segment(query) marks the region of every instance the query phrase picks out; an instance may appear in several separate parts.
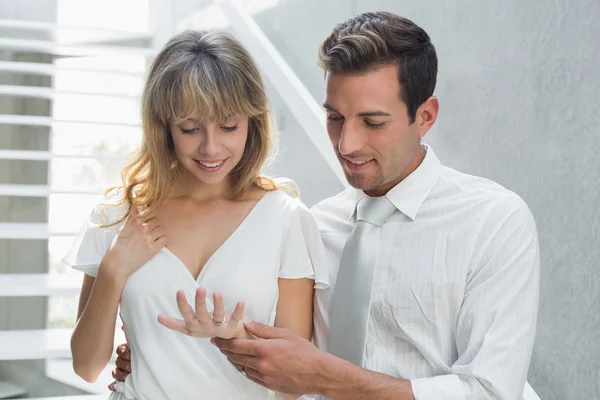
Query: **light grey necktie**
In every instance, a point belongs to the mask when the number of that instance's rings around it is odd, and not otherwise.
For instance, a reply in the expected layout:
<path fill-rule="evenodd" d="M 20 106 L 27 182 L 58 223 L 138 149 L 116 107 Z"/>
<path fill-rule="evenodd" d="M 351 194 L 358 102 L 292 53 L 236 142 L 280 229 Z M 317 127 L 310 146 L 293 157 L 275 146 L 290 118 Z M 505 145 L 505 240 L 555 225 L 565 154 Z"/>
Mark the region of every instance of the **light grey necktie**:
<path fill-rule="evenodd" d="M 364 197 L 357 205 L 357 223 L 345 245 L 343 250 L 333 296 L 331 312 L 331 321 L 328 352 L 362 367 L 374 278 L 379 256 L 381 226 L 392 215 L 396 209 L 392 203 L 385 197 Z"/>

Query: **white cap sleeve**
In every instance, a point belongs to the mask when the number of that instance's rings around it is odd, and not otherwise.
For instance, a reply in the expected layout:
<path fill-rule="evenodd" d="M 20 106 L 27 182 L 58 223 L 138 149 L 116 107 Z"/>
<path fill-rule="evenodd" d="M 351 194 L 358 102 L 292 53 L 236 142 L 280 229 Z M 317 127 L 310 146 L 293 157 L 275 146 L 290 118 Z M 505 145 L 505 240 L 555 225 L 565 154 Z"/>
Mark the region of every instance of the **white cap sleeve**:
<path fill-rule="evenodd" d="M 122 223 L 106 227 L 105 225 L 110 224 L 118 220 L 124 213 L 127 207 L 101 203 L 94 208 L 85 222 L 77 234 L 70 248 L 64 257 L 62 261 L 73 268 L 96 278 L 99 266 L 105 254 L 112 242 L 118 230 Z"/>
<path fill-rule="evenodd" d="M 327 268 L 327 262 L 325 249 L 318 230 L 315 220 L 306 207 L 299 199 L 292 199 L 293 206 L 290 212 L 290 218 L 283 234 L 280 253 L 280 263 L 279 278 L 294 279 L 308 278 L 315 280 L 315 289 L 324 289 L 329 287 L 329 274 Z"/>

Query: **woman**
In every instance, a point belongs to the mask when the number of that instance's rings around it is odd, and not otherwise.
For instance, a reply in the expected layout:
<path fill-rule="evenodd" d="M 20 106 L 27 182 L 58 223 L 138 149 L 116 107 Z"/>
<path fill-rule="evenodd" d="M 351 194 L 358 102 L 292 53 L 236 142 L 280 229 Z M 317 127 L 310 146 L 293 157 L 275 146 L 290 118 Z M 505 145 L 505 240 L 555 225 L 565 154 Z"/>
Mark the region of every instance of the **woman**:
<path fill-rule="evenodd" d="M 110 399 L 266 399 L 274 394 L 241 375 L 205 337 L 244 337 L 246 333 L 240 319 L 244 313 L 249 319 L 289 329 L 309 339 L 312 331 L 312 306 L 313 288 L 327 288 L 324 250 L 314 221 L 305 206 L 270 179 L 260 175 L 272 141 L 271 115 L 262 80 L 253 60 L 240 43 L 226 33 L 189 31 L 177 35 L 166 44 L 151 66 L 142 98 L 143 142 L 135 158 L 122 170 L 122 187 L 109 193 L 104 201 L 96 207 L 63 261 L 85 273 L 79 304 L 78 319 L 71 341 L 74 369 L 85 380 L 94 381 L 109 361 L 114 347 L 114 334 L 118 309 L 126 328 L 126 337 L 132 353 L 132 373 L 123 384 L 118 384 Z M 204 302 L 206 290 L 213 293 L 214 313 L 210 313 Z M 183 311 L 185 322 L 168 317 L 179 314 L 178 305 Z M 187 305 L 196 298 L 196 311 Z"/>

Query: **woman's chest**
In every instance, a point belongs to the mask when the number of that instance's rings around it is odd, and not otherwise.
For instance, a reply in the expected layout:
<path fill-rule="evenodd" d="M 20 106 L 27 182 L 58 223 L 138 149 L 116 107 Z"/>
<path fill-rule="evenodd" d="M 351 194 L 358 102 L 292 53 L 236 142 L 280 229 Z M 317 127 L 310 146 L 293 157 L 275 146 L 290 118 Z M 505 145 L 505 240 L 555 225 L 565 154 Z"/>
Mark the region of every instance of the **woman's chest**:
<path fill-rule="evenodd" d="M 179 317 L 176 300 L 176 291 L 183 290 L 190 304 L 195 305 L 195 293 L 197 288 L 207 288 L 207 297 L 211 300 L 213 292 L 219 292 L 223 295 L 226 313 L 230 315 L 239 299 L 246 303 L 246 315 L 253 320 L 264 320 L 270 313 L 278 297 L 278 281 L 279 259 L 277 251 L 266 243 L 250 237 L 238 240 L 225 251 L 220 251 L 210 258 L 196 279 L 178 257 L 168 249 L 163 249 L 147 263 L 129 277 L 122 293 L 121 302 L 121 310 L 144 314 L 155 320 L 158 313 L 168 313 L 173 316 Z"/>
<path fill-rule="evenodd" d="M 181 205 L 182 212 L 176 212 L 171 208 L 167 210 L 158 210 L 156 216 L 165 232 L 168 240 L 167 248 L 188 270 L 192 277 L 197 279 L 205 266 L 222 251 L 228 251 L 233 246 L 239 246 L 236 236 L 245 236 L 247 211 L 243 206 L 218 208 L 201 208 L 191 209 L 185 205 Z"/>

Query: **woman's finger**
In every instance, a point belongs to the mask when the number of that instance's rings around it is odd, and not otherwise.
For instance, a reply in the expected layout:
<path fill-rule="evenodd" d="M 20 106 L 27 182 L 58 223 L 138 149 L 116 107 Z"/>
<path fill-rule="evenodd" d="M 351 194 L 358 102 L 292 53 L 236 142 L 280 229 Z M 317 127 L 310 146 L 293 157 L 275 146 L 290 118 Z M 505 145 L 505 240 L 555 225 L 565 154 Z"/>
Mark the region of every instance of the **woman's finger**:
<path fill-rule="evenodd" d="M 160 227 L 160 222 L 155 218 L 153 218 L 141 224 L 144 226 L 148 233 L 152 232 L 153 231 L 157 228 Z"/>
<path fill-rule="evenodd" d="M 166 232 L 165 229 L 159 226 L 159 227 L 154 228 L 153 230 L 149 232 L 150 238 L 151 238 L 153 242 L 155 242 L 165 236 L 166 236 Z"/>
<path fill-rule="evenodd" d="M 230 323 L 235 325 L 236 326 L 243 316 L 244 311 L 245 307 L 245 303 L 242 301 L 238 301 L 234 310 L 230 318 Z"/>
<path fill-rule="evenodd" d="M 223 297 L 220 292 L 214 292 L 213 295 L 214 310 L 212 318 L 214 322 L 219 323 L 223 323 L 225 320 L 224 304 Z"/>
<path fill-rule="evenodd" d="M 177 303 L 179 310 L 185 321 L 185 322 L 190 329 L 197 323 L 199 318 L 194 310 L 188 302 L 183 291 L 179 290 L 177 293 Z M 205 320 L 203 320 L 199 322 L 209 322 Z"/>
<path fill-rule="evenodd" d="M 158 322 L 162 325 L 170 329 L 181 333 L 185 335 L 191 336 L 192 332 L 187 326 L 186 322 L 172 317 L 163 315 L 162 314 L 158 316 Z"/>
<path fill-rule="evenodd" d="M 206 305 L 206 289 L 202 288 L 198 288 L 196 291 L 195 300 L 195 306 L 196 310 L 195 313 L 198 320 L 202 323 L 206 323 L 210 322 L 211 318 Z"/>

